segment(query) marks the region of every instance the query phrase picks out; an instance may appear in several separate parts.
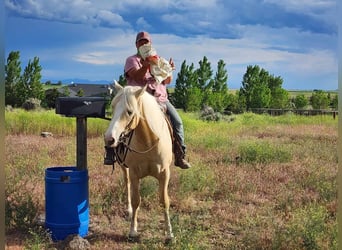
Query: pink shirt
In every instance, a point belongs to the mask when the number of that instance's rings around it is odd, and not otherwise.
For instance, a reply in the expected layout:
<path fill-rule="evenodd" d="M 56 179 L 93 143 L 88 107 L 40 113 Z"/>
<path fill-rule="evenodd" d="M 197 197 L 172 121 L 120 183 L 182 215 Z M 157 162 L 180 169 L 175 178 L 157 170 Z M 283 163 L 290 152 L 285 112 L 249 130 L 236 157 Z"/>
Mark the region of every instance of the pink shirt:
<path fill-rule="evenodd" d="M 146 73 L 143 80 L 141 81 L 136 81 L 128 77 L 127 72 L 131 70 L 132 69 L 140 69 L 142 66 L 141 62 L 141 58 L 137 55 L 134 55 L 127 58 L 126 61 L 124 70 L 127 81 L 127 85 L 134 86 L 140 86 L 142 87 L 148 84 L 148 91 L 153 94 L 156 98 L 158 102 L 163 103 L 167 101 L 168 97 L 166 87 L 166 85 L 162 83 L 157 85 L 156 81 L 151 74 L 149 70 L 148 69 Z"/>

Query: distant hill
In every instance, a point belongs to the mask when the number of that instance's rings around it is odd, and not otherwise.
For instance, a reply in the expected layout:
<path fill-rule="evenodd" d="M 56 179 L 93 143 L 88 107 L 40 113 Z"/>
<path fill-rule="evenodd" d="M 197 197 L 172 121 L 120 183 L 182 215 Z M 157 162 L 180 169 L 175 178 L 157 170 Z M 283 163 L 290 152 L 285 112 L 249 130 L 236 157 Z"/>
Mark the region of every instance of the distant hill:
<path fill-rule="evenodd" d="M 91 84 L 108 84 L 112 83 L 112 81 L 104 80 L 92 80 L 76 78 L 69 78 L 71 79 L 55 80 L 42 80 L 42 82 L 51 81 L 49 82 L 55 83 L 62 82 L 62 84 L 68 85 L 74 83 Z"/>

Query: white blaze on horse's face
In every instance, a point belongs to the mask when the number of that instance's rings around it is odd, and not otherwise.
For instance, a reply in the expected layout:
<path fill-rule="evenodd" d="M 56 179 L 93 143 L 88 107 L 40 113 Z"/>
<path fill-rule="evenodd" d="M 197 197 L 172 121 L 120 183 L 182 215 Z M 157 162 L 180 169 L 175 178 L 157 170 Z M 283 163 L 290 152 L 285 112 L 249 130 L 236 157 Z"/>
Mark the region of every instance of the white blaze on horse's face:
<path fill-rule="evenodd" d="M 129 130 L 133 129 L 137 126 L 139 113 L 137 105 L 137 98 L 142 95 L 145 90 L 146 89 L 142 89 L 134 91 L 131 89 L 124 89 L 118 84 L 114 85 L 118 91 L 119 90 L 118 96 L 125 95 L 125 98 L 114 98 L 112 102 L 112 108 L 113 112 L 111 121 L 109 126 L 105 134 L 105 138 L 106 144 L 111 146 L 116 147 L 120 141 L 120 138 L 123 133 L 129 132 Z"/>
<path fill-rule="evenodd" d="M 131 119 L 130 114 L 124 107 L 125 106 L 119 103 L 121 102 L 117 103 L 116 104 L 113 110 L 113 114 L 112 119 L 108 128 L 105 134 L 105 139 L 108 144 L 114 147 L 118 145 L 120 137 L 125 131 L 126 127 L 130 120 Z"/>

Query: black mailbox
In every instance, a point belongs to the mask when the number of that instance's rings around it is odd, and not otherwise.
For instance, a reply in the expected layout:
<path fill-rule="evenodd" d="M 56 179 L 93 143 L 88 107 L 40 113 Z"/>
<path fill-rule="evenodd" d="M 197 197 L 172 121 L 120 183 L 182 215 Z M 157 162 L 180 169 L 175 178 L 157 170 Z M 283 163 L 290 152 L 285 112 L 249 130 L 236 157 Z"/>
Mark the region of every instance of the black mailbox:
<path fill-rule="evenodd" d="M 106 101 L 104 97 L 59 97 L 56 101 L 56 114 L 60 114 L 69 117 L 92 117 L 105 118 L 105 105 Z"/>

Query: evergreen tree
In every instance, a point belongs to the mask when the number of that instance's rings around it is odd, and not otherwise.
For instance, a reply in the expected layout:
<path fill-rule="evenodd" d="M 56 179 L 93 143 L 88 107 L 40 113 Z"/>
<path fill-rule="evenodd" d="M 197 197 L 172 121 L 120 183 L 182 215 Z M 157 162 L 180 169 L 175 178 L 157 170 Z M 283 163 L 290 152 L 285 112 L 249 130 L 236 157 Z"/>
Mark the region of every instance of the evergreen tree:
<path fill-rule="evenodd" d="M 208 105 L 209 100 L 212 89 L 214 82 L 212 79 L 213 72 L 211 68 L 211 65 L 206 56 L 205 57 L 204 55 L 203 60 L 199 61 L 199 67 L 196 71 L 197 77 L 197 88 L 199 88 L 202 92 L 202 99 L 200 103 L 201 106 Z"/>
<path fill-rule="evenodd" d="M 213 72 L 211 68 L 211 65 L 206 56 L 205 57 L 204 55 L 203 60 L 199 61 L 199 65 L 200 67 L 196 70 L 198 83 L 197 87 L 203 91 L 209 90 L 210 89 L 211 91 L 211 84 L 209 84 L 212 76 L 213 74 Z"/>
<path fill-rule="evenodd" d="M 175 107 L 185 109 L 186 98 L 187 82 L 187 77 L 189 68 L 186 64 L 186 63 L 185 59 L 181 65 L 180 71 L 178 72 L 176 81 L 175 85 L 174 98 L 173 97 Z"/>
<path fill-rule="evenodd" d="M 223 112 L 224 110 L 227 106 L 229 102 L 229 98 L 228 91 L 227 82 L 228 76 L 227 72 L 225 68 L 225 64 L 223 60 L 219 60 L 217 67 L 217 71 L 213 80 L 211 92 L 207 92 L 209 96 L 208 97 L 208 105 L 212 107 L 215 111 L 219 112 Z"/>
<path fill-rule="evenodd" d="M 7 105 L 16 106 L 17 100 L 17 96 L 16 87 L 20 80 L 21 68 L 20 63 L 21 65 L 20 58 L 20 52 L 18 51 L 11 51 L 7 59 L 7 63 L 5 66 L 5 104 Z"/>
<path fill-rule="evenodd" d="M 201 107 L 201 101 L 203 98 L 203 94 L 202 90 L 197 87 L 193 87 L 187 90 L 187 92 L 186 101 L 184 109 L 186 111 L 192 112 L 195 111 L 199 111 Z"/>
<path fill-rule="evenodd" d="M 181 68 L 177 76 L 175 87 L 174 98 L 173 98 L 175 103 L 173 104 L 178 108 L 182 108 L 186 111 L 189 106 L 189 102 L 196 103 L 198 102 L 196 102 L 190 101 L 190 98 L 194 98 L 194 93 L 197 93 L 197 90 L 193 93 L 191 92 L 193 88 L 197 88 L 198 90 L 197 83 L 197 74 L 195 70 L 194 71 L 194 67 L 193 63 L 189 66 L 186 65 L 186 61 L 184 60 L 181 66 Z M 190 105 L 193 107 L 192 109 L 199 110 L 201 101 L 201 98 L 200 101 L 198 105 L 199 106 L 195 108 L 194 109 L 194 105 Z M 199 99 L 200 97 L 196 98 Z"/>
<path fill-rule="evenodd" d="M 214 81 L 212 88 L 213 92 L 226 93 L 228 89 L 227 82 L 228 78 L 228 74 L 226 69 L 225 68 L 226 65 L 225 64 L 223 60 L 219 60 L 217 67 L 217 71 L 215 76 Z"/>

